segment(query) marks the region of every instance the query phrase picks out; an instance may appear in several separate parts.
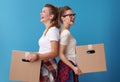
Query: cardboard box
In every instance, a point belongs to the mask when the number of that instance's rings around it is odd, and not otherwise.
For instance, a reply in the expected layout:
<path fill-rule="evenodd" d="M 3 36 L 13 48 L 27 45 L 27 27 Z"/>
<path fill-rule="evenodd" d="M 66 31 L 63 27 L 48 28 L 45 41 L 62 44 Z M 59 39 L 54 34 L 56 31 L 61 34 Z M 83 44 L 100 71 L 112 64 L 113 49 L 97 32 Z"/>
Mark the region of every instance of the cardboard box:
<path fill-rule="evenodd" d="M 106 71 L 107 70 L 106 67 L 105 53 L 104 48 L 104 44 L 92 44 L 94 45 L 89 45 L 77 46 L 76 49 L 77 54 L 78 66 L 81 70 L 83 73 L 98 72 Z"/>
<path fill-rule="evenodd" d="M 38 82 L 39 81 L 40 73 L 41 61 L 40 60 L 32 63 L 28 62 L 24 62 L 24 60 L 22 61 L 23 58 L 25 58 L 25 54 L 27 54 L 23 51 L 17 51 L 13 50 L 12 53 L 11 67 L 10 70 L 10 80 L 13 80 L 25 82 Z"/>

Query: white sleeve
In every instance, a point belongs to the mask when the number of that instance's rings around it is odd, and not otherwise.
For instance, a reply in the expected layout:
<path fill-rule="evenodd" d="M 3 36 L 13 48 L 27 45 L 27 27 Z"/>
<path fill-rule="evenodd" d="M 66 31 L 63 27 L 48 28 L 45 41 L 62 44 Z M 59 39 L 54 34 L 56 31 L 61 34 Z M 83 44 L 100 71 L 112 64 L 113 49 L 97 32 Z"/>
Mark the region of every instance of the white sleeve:
<path fill-rule="evenodd" d="M 56 28 L 52 28 L 54 29 L 50 29 L 48 33 L 49 41 L 59 41 L 59 30 Z"/>
<path fill-rule="evenodd" d="M 69 31 L 64 31 L 61 33 L 60 40 L 60 44 L 65 45 L 67 45 L 69 43 L 70 35 Z"/>

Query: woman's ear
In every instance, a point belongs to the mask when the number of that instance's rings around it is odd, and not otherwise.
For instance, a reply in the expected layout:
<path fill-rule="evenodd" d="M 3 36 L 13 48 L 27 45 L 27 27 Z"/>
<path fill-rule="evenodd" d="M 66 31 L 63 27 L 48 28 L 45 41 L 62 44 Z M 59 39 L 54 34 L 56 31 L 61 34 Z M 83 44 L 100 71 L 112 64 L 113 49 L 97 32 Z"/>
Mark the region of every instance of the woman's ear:
<path fill-rule="evenodd" d="M 50 18 L 52 20 L 54 16 L 55 15 L 51 15 Z"/>

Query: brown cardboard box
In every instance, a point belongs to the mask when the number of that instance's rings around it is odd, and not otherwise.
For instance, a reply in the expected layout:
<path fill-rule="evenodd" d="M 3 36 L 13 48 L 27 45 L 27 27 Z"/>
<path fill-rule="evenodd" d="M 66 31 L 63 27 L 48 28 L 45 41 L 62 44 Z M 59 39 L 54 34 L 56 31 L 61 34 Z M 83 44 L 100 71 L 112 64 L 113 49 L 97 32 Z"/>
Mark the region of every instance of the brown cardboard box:
<path fill-rule="evenodd" d="M 92 44 L 94 45 L 89 45 L 77 46 L 76 49 L 77 54 L 78 66 L 81 70 L 83 73 L 95 72 L 99 72 L 106 71 L 106 64 L 105 55 L 104 48 L 104 44 Z"/>
<path fill-rule="evenodd" d="M 15 80 L 20 81 L 24 82 L 22 81 L 27 82 L 38 82 L 39 81 L 40 73 L 41 61 L 40 60 L 32 63 L 28 62 L 24 62 L 23 63 L 22 58 L 25 58 L 25 54 L 27 54 L 23 51 L 17 51 L 13 50 L 12 53 L 11 67 L 10 70 L 10 80 Z"/>

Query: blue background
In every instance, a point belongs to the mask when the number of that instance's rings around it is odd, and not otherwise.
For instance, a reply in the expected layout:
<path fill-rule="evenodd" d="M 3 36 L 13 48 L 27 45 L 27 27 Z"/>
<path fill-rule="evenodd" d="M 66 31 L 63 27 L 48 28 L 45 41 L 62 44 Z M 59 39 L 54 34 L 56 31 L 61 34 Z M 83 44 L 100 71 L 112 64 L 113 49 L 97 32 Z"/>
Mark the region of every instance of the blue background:
<path fill-rule="evenodd" d="M 70 6 L 77 15 L 75 24 L 71 27 L 71 31 L 73 35 L 77 40 L 77 45 L 92 44 L 100 43 L 104 43 L 105 45 L 106 60 L 107 66 L 107 72 L 90 73 L 79 76 L 79 78 L 80 82 L 120 82 L 120 71 L 119 73 L 120 67 L 120 63 L 119 65 L 120 59 L 120 52 L 119 54 L 120 45 L 120 0 L 68 0 L 21 0 L 0 0 L 0 82 L 15 82 L 9 80 L 10 67 L 11 59 L 11 54 L 12 50 L 34 51 L 38 51 L 39 46 L 38 45 L 38 40 L 42 33 L 44 29 L 44 25 L 40 22 L 40 13 L 45 3 L 50 3 L 56 6 L 62 6 L 66 5 Z"/>

